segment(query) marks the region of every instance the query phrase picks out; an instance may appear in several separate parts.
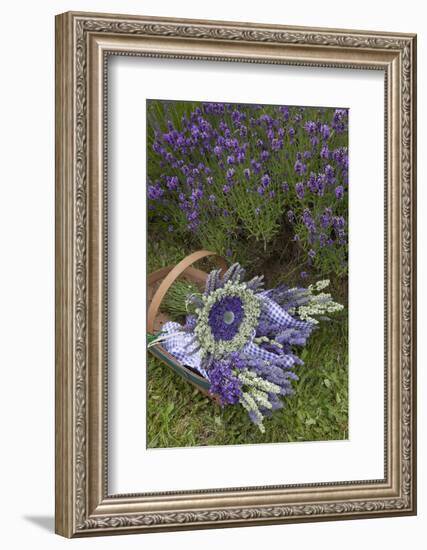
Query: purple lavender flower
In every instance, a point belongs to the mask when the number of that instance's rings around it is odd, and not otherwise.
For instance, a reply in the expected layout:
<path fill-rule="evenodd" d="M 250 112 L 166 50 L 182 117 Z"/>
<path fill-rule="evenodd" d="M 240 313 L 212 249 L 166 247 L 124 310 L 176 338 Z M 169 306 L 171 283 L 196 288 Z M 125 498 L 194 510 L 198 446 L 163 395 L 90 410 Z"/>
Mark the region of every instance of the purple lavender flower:
<path fill-rule="evenodd" d="M 250 164 L 254 172 L 258 174 L 261 170 L 261 164 L 259 163 L 254 159 L 253 158 L 250 162 Z"/>
<path fill-rule="evenodd" d="M 197 126 L 193 124 L 190 129 L 191 134 L 193 138 L 197 140 L 200 134 L 200 130 Z"/>
<path fill-rule="evenodd" d="M 237 152 L 236 159 L 237 163 L 242 165 L 245 160 L 246 154 L 245 150 L 240 150 Z"/>
<path fill-rule="evenodd" d="M 177 176 L 167 176 L 166 179 L 166 184 L 168 188 L 168 189 L 172 191 L 177 189 L 179 181 Z"/>
<path fill-rule="evenodd" d="M 229 150 L 236 150 L 239 144 L 237 139 L 233 138 L 227 138 L 225 142 L 226 146 Z"/>
<path fill-rule="evenodd" d="M 232 362 L 224 360 L 214 360 L 209 370 L 210 391 L 211 393 L 219 396 L 221 406 L 238 403 L 241 395 L 241 383 L 233 373 Z"/>
<path fill-rule="evenodd" d="M 245 125 L 241 125 L 239 132 L 240 137 L 245 138 L 247 135 L 248 131 L 246 126 Z"/>
<path fill-rule="evenodd" d="M 341 147 L 336 149 L 332 152 L 332 157 L 339 166 L 344 169 L 348 169 L 349 163 L 348 164 L 348 159 L 347 148 L 345 147 Z"/>
<path fill-rule="evenodd" d="M 323 196 L 326 184 L 326 178 L 324 174 L 319 174 L 317 177 L 317 192 L 318 196 Z"/>
<path fill-rule="evenodd" d="M 240 111 L 236 110 L 232 113 L 231 117 L 234 124 L 236 126 L 240 125 L 240 122 L 242 118 L 242 114 Z"/>
<path fill-rule="evenodd" d="M 329 139 L 331 131 L 329 126 L 326 124 L 321 124 L 320 127 L 320 133 L 322 137 L 325 141 Z"/>
<path fill-rule="evenodd" d="M 302 219 L 304 224 L 311 233 L 314 233 L 316 228 L 315 225 L 311 212 L 308 208 L 304 208 Z"/>
<path fill-rule="evenodd" d="M 343 229 L 344 228 L 346 223 L 344 217 L 342 216 L 334 216 L 332 220 L 332 224 L 335 228 L 339 229 Z"/>
<path fill-rule="evenodd" d="M 303 199 L 304 195 L 304 186 L 302 182 L 300 182 L 296 184 L 295 189 L 297 195 L 299 199 Z"/>
<path fill-rule="evenodd" d="M 339 134 L 344 132 L 346 128 L 347 110 L 345 109 L 337 109 L 334 113 L 332 123 L 332 127 L 335 131 L 335 132 Z"/>
<path fill-rule="evenodd" d="M 317 127 L 315 122 L 311 121 L 307 121 L 304 125 L 304 128 L 308 134 L 314 134 L 316 131 Z"/>
<path fill-rule="evenodd" d="M 280 109 L 279 110 L 282 114 L 285 121 L 288 121 L 289 119 L 290 114 L 289 113 L 289 107 L 287 106 L 282 106 L 278 108 Z"/>
<path fill-rule="evenodd" d="M 228 180 L 229 180 L 233 178 L 235 174 L 235 169 L 233 168 L 231 168 L 227 170 L 226 176 Z"/>
<path fill-rule="evenodd" d="M 335 188 L 335 194 L 337 198 L 338 199 L 342 199 L 344 194 L 344 189 L 342 185 L 340 185 Z"/>
<path fill-rule="evenodd" d="M 311 172 L 309 179 L 307 183 L 308 186 L 310 190 L 314 193 L 318 192 L 317 178 L 316 174 L 313 172 Z"/>
<path fill-rule="evenodd" d="M 216 147 L 215 145 L 213 152 L 214 150 L 214 154 L 218 157 L 220 157 L 222 154 L 222 147 L 218 145 Z"/>
<path fill-rule="evenodd" d="M 272 140 L 271 145 L 273 151 L 279 151 L 283 146 L 283 140 L 281 140 L 276 138 Z"/>
<path fill-rule="evenodd" d="M 192 202 L 196 202 L 199 200 L 203 197 L 203 191 L 201 188 L 197 188 L 192 191 L 191 198 L 194 201 Z"/>
<path fill-rule="evenodd" d="M 149 185 L 147 189 L 147 193 L 148 199 L 153 200 L 157 200 L 163 196 L 164 195 L 164 191 L 161 187 L 159 183 L 157 183 L 153 185 Z"/>
<path fill-rule="evenodd" d="M 332 211 L 330 208 L 326 208 L 321 216 L 320 220 L 322 228 L 326 228 L 330 226 L 332 222 Z"/>
<path fill-rule="evenodd" d="M 271 123 L 272 119 L 271 118 L 268 114 L 262 114 L 259 118 L 260 121 L 266 123 L 267 125 Z"/>
<path fill-rule="evenodd" d="M 271 180 L 268 174 L 264 174 L 261 179 L 261 185 L 265 188 L 269 185 Z"/>
<path fill-rule="evenodd" d="M 325 168 L 325 174 L 327 183 L 332 185 L 335 181 L 334 172 L 334 170 L 332 166 L 328 164 Z"/>
<path fill-rule="evenodd" d="M 158 141 L 155 141 L 152 147 L 154 152 L 161 154 L 164 152 L 164 149 Z"/>
<path fill-rule="evenodd" d="M 295 163 L 294 168 L 295 172 L 299 175 L 303 175 L 306 171 L 307 169 L 307 165 L 302 162 L 301 160 L 297 160 Z"/>
<path fill-rule="evenodd" d="M 250 419 L 255 425 L 259 425 L 261 421 L 259 417 L 255 412 L 256 411 L 250 410 L 248 413 Z"/>
<path fill-rule="evenodd" d="M 321 158 L 325 160 L 328 160 L 329 158 L 329 150 L 328 145 L 325 144 L 322 148 L 320 154 Z"/>

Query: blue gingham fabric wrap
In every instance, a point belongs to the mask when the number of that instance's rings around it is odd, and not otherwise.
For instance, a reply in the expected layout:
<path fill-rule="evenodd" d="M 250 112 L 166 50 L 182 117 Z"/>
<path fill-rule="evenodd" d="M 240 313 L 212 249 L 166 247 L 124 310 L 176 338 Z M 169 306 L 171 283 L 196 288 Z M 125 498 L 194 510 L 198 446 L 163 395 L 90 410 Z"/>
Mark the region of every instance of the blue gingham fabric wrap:
<path fill-rule="evenodd" d="M 194 337 L 192 333 L 184 332 L 181 325 L 175 322 L 168 322 L 162 328 L 162 337 L 165 337 L 161 343 L 164 348 L 181 363 L 194 369 L 209 380 L 208 374 L 202 366 L 202 358 L 200 352 L 194 349 L 198 346 L 194 341 Z M 273 324 L 280 330 L 284 330 L 289 328 L 300 329 L 305 329 L 312 324 L 295 319 L 278 304 L 268 297 L 268 290 L 258 294 L 261 301 L 261 311 L 260 320 Z M 277 354 L 266 350 L 254 342 L 256 332 L 255 329 L 241 352 L 251 358 L 270 362 L 274 364 L 279 364 L 284 368 L 291 368 L 297 360 L 293 354 Z"/>
<path fill-rule="evenodd" d="M 194 369 L 203 376 L 208 379 L 207 373 L 201 365 L 201 355 L 199 351 L 193 351 L 194 343 L 194 337 L 192 333 L 187 333 L 182 330 L 182 326 L 178 323 L 174 322 L 168 322 L 163 325 L 162 330 L 162 336 L 169 336 L 160 344 L 165 348 L 167 352 L 174 356 L 181 363 Z"/>
<path fill-rule="evenodd" d="M 262 303 L 261 314 L 260 318 L 283 329 L 291 328 L 298 329 L 305 329 L 312 325 L 311 323 L 295 319 L 276 302 L 267 296 L 269 291 L 259 293 Z"/>

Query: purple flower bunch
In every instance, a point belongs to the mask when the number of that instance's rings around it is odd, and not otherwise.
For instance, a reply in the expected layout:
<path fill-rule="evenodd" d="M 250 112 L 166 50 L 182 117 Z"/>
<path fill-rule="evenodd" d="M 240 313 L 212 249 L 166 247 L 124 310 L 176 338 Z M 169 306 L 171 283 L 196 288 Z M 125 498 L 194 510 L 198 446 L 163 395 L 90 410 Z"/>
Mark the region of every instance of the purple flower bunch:
<path fill-rule="evenodd" d="M 170 321 L 164 325 L 159 340 L 170 354 L 206 378 L 210 384 L 210 392 L 218 397 L 222 406 L 239 404 L 248 412 L 250 419 L 264 431 L 263 418 L 282 406 L 283 398 L 293 393 L 292 381 L 299 379 L 294 371 L 294 366 L 303 364 L 296 351 L 297 347 L 304 346 L 318 323 L 316 316 L 323 318 L 325 313 L 339 311 L 343 306 L 332 301 L 331 295 L 325 293 L 315 294 L 330 284 L 327 279 L 307 288 L 290 288 L 282 286 L 263 291 L 263 276 L 256 276 L 245 282 L 246 271 L 236 262 L 223 275 L 220 270 L 211 271 L 207 278 L 204 294 L 193 293 L 186 300 L 187 307 L 194 307 L 194 312 L 187 316 L 185 325 Z"/>
<path fill-rule="evenodd" d="M 349 162 L 348 149 L 348 109 L 208 103 L 175 102 L 154 100 L 148 102 L 148 177 L 147 188 L 149 224 L 162 235 L 168 232 L 178 239 L 184 239 L 193 246 L 208 246 L 223 254 L 230 249 L 237 260 L 241 250 L 246 252 L 245 258 L 271 246 L 283 246 L 276 237 L 284 234 L 293 245 L 305 273 L 317 268 L 324 273 L 344 273 L 347 268 L 347 219 Z"/>

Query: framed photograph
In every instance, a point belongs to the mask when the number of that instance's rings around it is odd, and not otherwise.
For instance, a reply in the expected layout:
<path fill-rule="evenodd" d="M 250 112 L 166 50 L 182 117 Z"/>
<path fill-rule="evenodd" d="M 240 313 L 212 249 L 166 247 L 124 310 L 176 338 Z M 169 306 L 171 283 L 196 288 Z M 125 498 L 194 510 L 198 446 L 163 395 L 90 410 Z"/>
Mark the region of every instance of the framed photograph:
<path fill-rule="evenodd" d="M 69 12 L 56 17 L 56 533 L 68 537 L 406 515 L 416 514 L 416 187 L 416 36 L 409 34 L 311 28 Z"/>

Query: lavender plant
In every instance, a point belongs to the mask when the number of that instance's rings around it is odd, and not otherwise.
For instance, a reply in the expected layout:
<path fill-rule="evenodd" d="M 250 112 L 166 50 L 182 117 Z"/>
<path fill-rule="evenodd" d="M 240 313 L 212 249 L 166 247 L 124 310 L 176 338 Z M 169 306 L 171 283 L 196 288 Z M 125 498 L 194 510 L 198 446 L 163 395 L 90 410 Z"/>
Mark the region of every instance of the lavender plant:
<path fill-rule="evenodd" d="M 246 262 L 261 252 L 291 241 L 302 258 L 302 278 L 312 271 L 342 275 L 347 271 L 348 241 L 348 110 L 341 109 L 208 103 L 175 102 L 154 100 L 148 102 L 148 180 L 147 187 L 150 230 L 188 242 L 193 248 L 202 246 Z"/>

